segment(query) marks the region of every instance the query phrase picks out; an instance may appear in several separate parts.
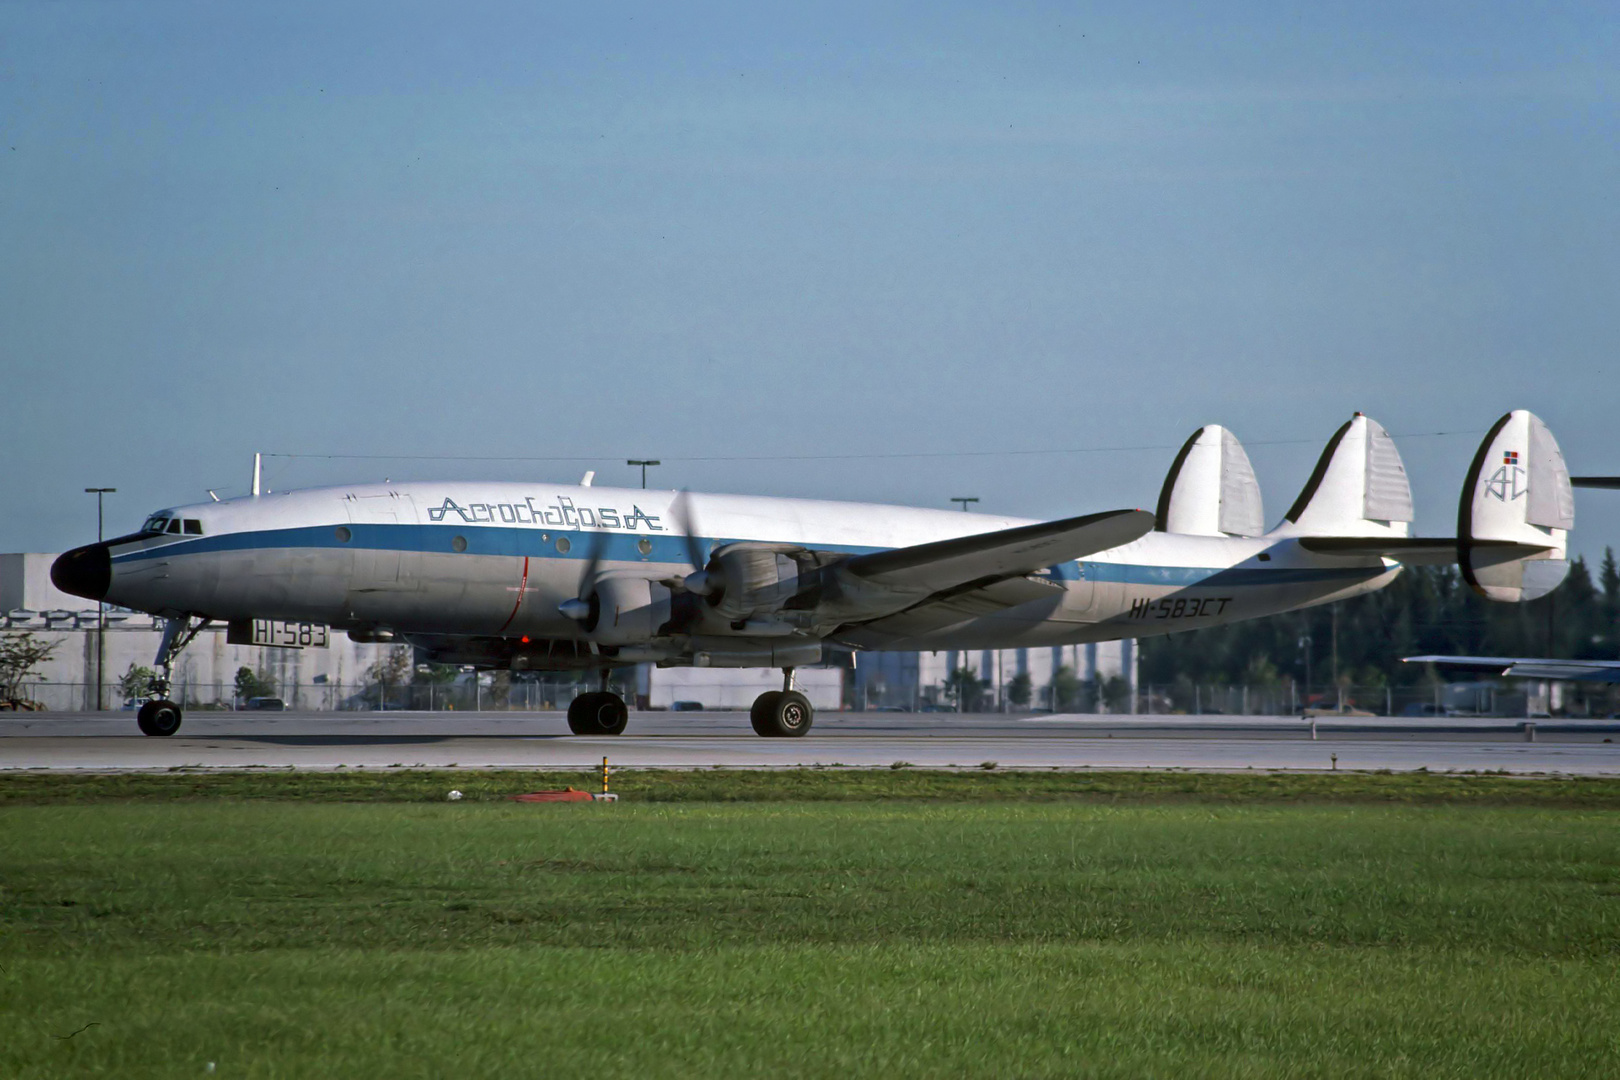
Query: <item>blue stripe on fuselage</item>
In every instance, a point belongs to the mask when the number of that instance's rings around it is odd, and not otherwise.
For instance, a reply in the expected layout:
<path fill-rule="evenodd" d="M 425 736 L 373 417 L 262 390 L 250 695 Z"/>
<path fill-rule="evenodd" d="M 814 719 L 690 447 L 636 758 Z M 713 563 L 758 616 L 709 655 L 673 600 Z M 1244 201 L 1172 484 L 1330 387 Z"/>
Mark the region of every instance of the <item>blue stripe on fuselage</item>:
<path fill-rule="evenodd" d="M 575 560 L 587 559 L 599 536 L 608 538 L 601 558 L 612 562 L 687 563 L 687 541 L 683 536 L 490 526 L 349 523 L 295 528 L 249 531 L 180 539 L 164 545 L 113 555 L 115 566 L 174 556 L 215 552 L 310 548 L 346 550 L 364 549 L 453 554 L 452 542 L 458 535 L 466 540 L 465 554 Z M 1064 581 L 1083 580 L 1176 588 L 1214 588 L 1296 584 L 1371 578 L 1387 572 L 1383 566 L 1331 568 L 1181 567 L 1072 560 L 1049 568 L 1048 575 Z M 854 555 L 887 549 L 875 547 L 815 544 L 814 549 Z M 731 541 L 699 538 L 697 546 L 702 550 Z M 560 553 L 556 544 L 561 537 L 568 539 L 569 551 Z M 348 530 L 351 539 L 345 543 L 338 538 L 338 529 Z M 650 551 L 643 555 L 638 546 L 642 540 L 650 541 Z"/>

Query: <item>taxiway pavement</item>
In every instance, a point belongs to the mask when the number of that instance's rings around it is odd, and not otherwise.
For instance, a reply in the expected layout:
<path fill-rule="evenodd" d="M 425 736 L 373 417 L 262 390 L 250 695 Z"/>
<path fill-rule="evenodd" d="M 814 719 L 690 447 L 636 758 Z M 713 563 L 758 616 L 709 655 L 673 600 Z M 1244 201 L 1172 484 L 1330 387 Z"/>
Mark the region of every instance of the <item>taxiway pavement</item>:
<path fill-rule="evenodd" d="M 616 766 L 690 768 L 877 767 L 902 762 L 919 767 L 976 767 L 991 760 L 1003 768 L 1101 769 L 1491 771 L 1620 776 L 1620 721 L 1537 721 L 1532 740 L 1522 721 L 1337 717 L 1319 720 L 1314 740 L 1308 722 L 1292 717 L 1030 716 L 821 712 L 809 737 L 765 740 L 753 734 L 742 712 L 633 712 L 628 733 L 617 737 L 572 737 L 561 713 L 216 713 L 188 712 L 181 733 L 169 739 L 140 736 L 131 713 L 41 713 L 0 716 L 0 770 L 153 771 L 184 769 L 589 768 L 608 756 Z"/>

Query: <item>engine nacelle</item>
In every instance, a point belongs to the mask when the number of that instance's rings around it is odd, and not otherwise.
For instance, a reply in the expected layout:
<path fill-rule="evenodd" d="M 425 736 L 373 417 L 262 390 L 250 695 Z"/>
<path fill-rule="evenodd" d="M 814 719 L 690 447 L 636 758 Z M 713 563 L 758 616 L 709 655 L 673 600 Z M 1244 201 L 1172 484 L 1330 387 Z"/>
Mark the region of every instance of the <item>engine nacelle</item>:
<path fill-rule="evenodd" d="M 610 645 L 633 645 L 650 641 L 671 616 L 670 590 L 662 584 L 645 578 L 630 576 L 606 576 L 597 582 L 591 601 L 593 621 L 585 627 L 594 641 Z"/>
<path fill-rule="evenodd" d="M 716 616 L 734 626 L 757 615 L 774 615 L 786 608 L 813 608 L 823 584 L 824 568 L 840 560 L 843 556 L 787 545 L 741 542 L 725 546 L 714 554 L 707 567 L 685 578 L 686 590 L 704 596 Z"/>

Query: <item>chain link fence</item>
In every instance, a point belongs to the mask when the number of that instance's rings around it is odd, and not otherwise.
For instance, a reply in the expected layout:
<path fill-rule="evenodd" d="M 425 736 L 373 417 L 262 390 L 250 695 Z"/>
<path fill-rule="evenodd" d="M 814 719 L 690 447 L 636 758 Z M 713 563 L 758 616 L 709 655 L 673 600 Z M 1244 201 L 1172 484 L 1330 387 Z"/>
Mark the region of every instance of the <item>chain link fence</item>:
<path fill-rule="evenodd" d="M 302 684 L 275 688 L 275 693 L 243 699 L 233 684 L 176 682 L 170 697 L 185 709 L 197 711 L 250 711 L 283 710 L 306 712 L 369 711 L 541 711 L 566 709 L 575 696 L 597 688 L 594 682 L 547 683 L 496 680 L 491 683 L 421 684 Z M 76 683 L 31 683 L 22 685 L 20 698 L 48 711 L 93 711 L 96 706 L 96 686 Z M 142 700 L 120 698 L 118 684 L 103 686 L 103 701 L 105 709 L 135 711 Z M 632 700 L 635 694 L 615 681 L 613 688 Z"/>
<path fill-rule="evenodd" d="M 1032 687 L 1030 703 L 1018 704 L 989 689 L 959 707 L 954 688 L 939 683 L 903 693 L 862 694 L 853 687 L 846 692 L 843 708 L 853 711 L 1248 716 L 1363 715 L 1394 717 L 1610 717 L 1620 713 L 1620 687 L 1565 685 L 1551 692 L 1545 683 L 1522 681 L 1515 683 L 1439 683 L 1417 687 L 1347 686 L 1341 690 L 1305 689 L 1297 685 L 1147 684 L 1111 693 L 1083 684 L 1078 688 Z M 576 695 L 597 689 L 595 680 L 495 680 L 390 685 L 323 683 L 279 686 L 273 695 L 243 699 L 233 684 L 176 683 L 172 698 L 188 710 L 287 710 L 305 712 L 376 711 L 548 711 L 565 709 Z M 681 686 L 674 701 L 653 703 L 631 683 L 615 678 L 610 686 L 636 708 L 715 709 L 746 708 L 730 684 Z M 48 711 L 93 711 L 96 704 L 93 683 L 24 683 L 20 699 Z M 105 709 L 134 711 L 141 702 L 121 699 L 117 683 L 102 687 Z M 839 708 L 831 699 L 818 708 Z"/>

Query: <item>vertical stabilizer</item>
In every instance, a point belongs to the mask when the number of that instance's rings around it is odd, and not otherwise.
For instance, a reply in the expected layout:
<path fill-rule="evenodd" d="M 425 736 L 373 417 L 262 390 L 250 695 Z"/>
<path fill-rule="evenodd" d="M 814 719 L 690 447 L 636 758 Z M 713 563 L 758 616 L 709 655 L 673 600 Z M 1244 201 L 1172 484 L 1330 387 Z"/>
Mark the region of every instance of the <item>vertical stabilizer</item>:
<path fill-rule="evenodd" d="M 1248 456 L 1235 436 L 1220 425 L 1209 425 L 1198 430 L 1184 443 L 1165 479 L 1158 501 L 1156 529 L 1172 533 L 1215 536 L 1256 536 L 1265 530 L 1261 494 Z"/>
<path fill-rule="evenodd" d="M 1563 581 L 1569 567 L 1566 558 L 1567 532 L 1573 527 L 1574 501 L 1569 475 L 1559 446 L 1543 421 L 1525 410 L 1516 410 L 1500 418 L 1487 434 L 1476 454 L 1461 493 L 1458 524 L 1459 561 L 1464 578 L 1474 590 L 1493 601 L 1522 602 L 1543 597 Z M 1491 546 L 1505 543 L 1544 547 L 1540 554 L 1520 558 Z"/>
<path fill-rule="evenodd" d="M 1272 535 L 1294 536 L 1407 537 L 1413 514 L 1411 495 L 1405 467 L 1392 438 L 1380 424 L 1358 412 L 1335 433 L 1325 448 L 1303 490 Z"/>

